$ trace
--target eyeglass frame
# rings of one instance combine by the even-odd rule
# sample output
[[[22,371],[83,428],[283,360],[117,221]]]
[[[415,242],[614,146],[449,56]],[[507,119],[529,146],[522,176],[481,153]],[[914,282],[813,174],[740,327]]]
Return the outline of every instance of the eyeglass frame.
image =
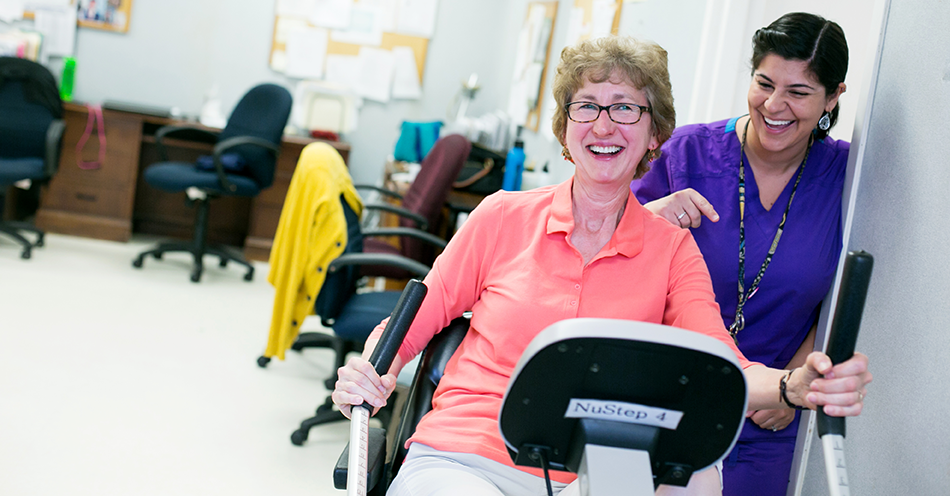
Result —
[[[630,125],[637,124],[641,120],[644,113],[652,113],[652,107],[648,106],[644,106],[633,103],[618,102],[607,106],[600,105],[594,102],[584,101],[575,101],[564,104],[564,109],[569,119],[574,122],[579,123],[588,123],[596,121],[600,116],[602,112],[606,110],[609,118],[614,123],[622,125]],[[614,119],[611,114],[610,109],[619,105],[623,105],[636,107],[641,111],[636,121],[628,123],[620,122]],[[585,120],[583,121],[575,119],[571,116],[570,106],[578,103],[589,104],[598,107],[598,111],[597,116],[590,120]]]

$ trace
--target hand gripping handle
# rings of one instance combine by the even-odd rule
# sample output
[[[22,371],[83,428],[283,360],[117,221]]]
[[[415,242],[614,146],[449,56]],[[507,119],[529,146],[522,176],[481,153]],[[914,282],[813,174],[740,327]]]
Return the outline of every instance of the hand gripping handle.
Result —
[[[869,253],[862,251],[848,252],[844,265],[841,285],[832,322],[827,352],[833,364],[844,362],[853,356],[873,265],[873,258]],[[834,434],[845,435],[845,419],[841,417],[831,417],[824,414],[822,407],[817,410],[817,423],[819,435]]]
[[[419,280],[411,279],[400,296],[388,322],[369,360],[374,367],[377,373],[381,376],[387,373],[427,293],[427,287]]]

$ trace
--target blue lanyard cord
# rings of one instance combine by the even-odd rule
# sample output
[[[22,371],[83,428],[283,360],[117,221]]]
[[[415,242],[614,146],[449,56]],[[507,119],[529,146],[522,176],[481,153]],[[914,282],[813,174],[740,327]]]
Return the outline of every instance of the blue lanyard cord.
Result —
[[[739,167],[739,182],[738,189],[740,218],[739,237],[738,300],[735,319],[728,330],[738,347],[737,333],[745,327],[745,322],[743,311],[745,303],[758,288],[761,280],[775,253],[784,229],[788,214],[807,161],[812,143],[811,137],[806,152],[800,167],[787,205],[768,253],[748,291],[744,290],[745,264],[745,252],[746,248],[744,227],[745,197],[744,150],[750,119],[745,124],[741,143]]]

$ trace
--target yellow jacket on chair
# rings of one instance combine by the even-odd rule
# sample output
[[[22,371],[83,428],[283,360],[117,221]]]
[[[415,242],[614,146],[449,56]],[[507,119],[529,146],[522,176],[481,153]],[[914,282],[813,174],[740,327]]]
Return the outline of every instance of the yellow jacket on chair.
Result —
[[[268,280],[276,289],[268,343],[264,356],[284,359],[285,352],[292,346],[304,318],[314,312],[314,303],[325,278],[327,265],[343,253],[347,238],[347,228],[342,206],[339,200],[341,193],[355,213],[360,216],[363,204],[354,187],[346,165],[337,151],[326,143],[317,142],[308,145],[302,150],[285,199],[270,255]]]

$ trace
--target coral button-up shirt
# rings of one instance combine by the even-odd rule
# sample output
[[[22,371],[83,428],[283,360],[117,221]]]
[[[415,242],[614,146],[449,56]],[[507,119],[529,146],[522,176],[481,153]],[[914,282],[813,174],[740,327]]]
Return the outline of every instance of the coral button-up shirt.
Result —
[[[609,243],[587,264],[570,240],[573,230],[572,179],[561,184],[524,192],[500,192],[487,197],[474,211],[437,260],[424,282],[429,291],[399,352],[404,364],[422,350],[434,334],[465,311],[472,310],[471,329],[448,365],[433,399],[433,410],[423,418],[409,443],[419,442],[443,451],[473,453],[513,467],[498,429],[498,414],[512,371],[531,340],[548,325],[566,319],[584,317],[624,319],[665,324],[710,335],[728,345],[738,355],[743,369],[750,364],[739,352],[723,326],[705,262],[690,233],[645,210],[631,194],[624,213]],[[554,471],[551,479],[569,483],[575,475]],[[517,466],[521,470],[541,475],[541,471]],[[379,325],[372,337],[378,338],[384,324]]]

